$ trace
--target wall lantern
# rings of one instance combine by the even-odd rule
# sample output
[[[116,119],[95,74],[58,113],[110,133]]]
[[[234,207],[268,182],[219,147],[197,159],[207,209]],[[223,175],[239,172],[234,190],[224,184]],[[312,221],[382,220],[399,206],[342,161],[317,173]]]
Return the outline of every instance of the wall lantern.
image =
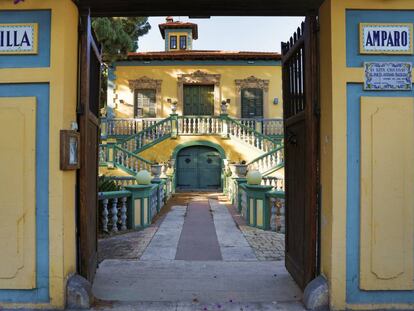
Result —
[[[279,103],[279,98],[274,98],[273,103],[274,105],[278,105]]]

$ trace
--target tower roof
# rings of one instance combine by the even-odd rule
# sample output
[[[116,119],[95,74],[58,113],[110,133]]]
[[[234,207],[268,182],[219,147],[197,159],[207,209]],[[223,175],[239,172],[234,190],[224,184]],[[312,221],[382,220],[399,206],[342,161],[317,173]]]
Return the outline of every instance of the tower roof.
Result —
[[[165,23],[159,24],[159,28],[163,39],[165,39],[165,30],[168,29],[191,29],[192,31],[192,38],[195,40],[199,39],[198,38],[198,25],[194,23],[174,21],[172,17],[168,16]]]

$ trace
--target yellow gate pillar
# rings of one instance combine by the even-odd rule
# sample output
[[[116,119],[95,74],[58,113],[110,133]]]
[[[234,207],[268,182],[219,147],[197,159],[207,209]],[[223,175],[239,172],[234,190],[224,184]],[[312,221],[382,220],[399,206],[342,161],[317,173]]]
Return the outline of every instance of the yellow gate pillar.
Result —
[[[333,310],[406,309],[414,309],[414,288],[413,279],[414,255],[413,230],[414,208],[413,186],[414,180],[414,94],[412,90],[413,36],[414,5],[413,1],[347,0],[326,0],[320,10],[321,133],[321,173],[322,195],[321,230],[321,271],[328,281],[330,292],[330,305]]]
[[[66,281],[69,275],[76,272],[75,195],[76,171],[60,171],[60,129],[70,129],[71,123],[76,121],[78,32],[78,10],[72,0],[28,0],[18,3],[2,0],[0,4],[0,27],[3,34],[11,40],[0,46],[0,135],[2,172],[0,176],[0,249],[0,303],[1,307],[38,308],[63,308],[65,304]]]

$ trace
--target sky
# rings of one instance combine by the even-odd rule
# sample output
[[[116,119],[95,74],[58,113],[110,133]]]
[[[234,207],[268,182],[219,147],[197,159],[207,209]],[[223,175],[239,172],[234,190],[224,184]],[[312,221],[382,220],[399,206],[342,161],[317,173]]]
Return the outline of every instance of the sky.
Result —
[[[193,40],[193,50],[216,50],[261,51],[280,52],[281,41],[287,41],[303,20],[303,17],[212,17],[209,19],[190,19],[187,17],[174,17],[174,21],[189,21],[198,24],[198,40]],[[159,31],[158,24],[165,22],[165,17],[150,17],[149,21],[152,27],[149,33],[139,39],[139,47],[138,51],[164,51],[164,42]]]

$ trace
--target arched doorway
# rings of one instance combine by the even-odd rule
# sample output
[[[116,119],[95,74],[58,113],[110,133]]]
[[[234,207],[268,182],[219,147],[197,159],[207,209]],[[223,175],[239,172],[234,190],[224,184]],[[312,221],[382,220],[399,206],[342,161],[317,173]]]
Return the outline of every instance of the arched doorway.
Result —
[[[221,181],[222,159],[220,153],[214,147],[197,145],[184,148],[179,151],[177,155],[177,171],[176,176],[177,180],[176,185],[178,190],[217,190],[221,189]]]

